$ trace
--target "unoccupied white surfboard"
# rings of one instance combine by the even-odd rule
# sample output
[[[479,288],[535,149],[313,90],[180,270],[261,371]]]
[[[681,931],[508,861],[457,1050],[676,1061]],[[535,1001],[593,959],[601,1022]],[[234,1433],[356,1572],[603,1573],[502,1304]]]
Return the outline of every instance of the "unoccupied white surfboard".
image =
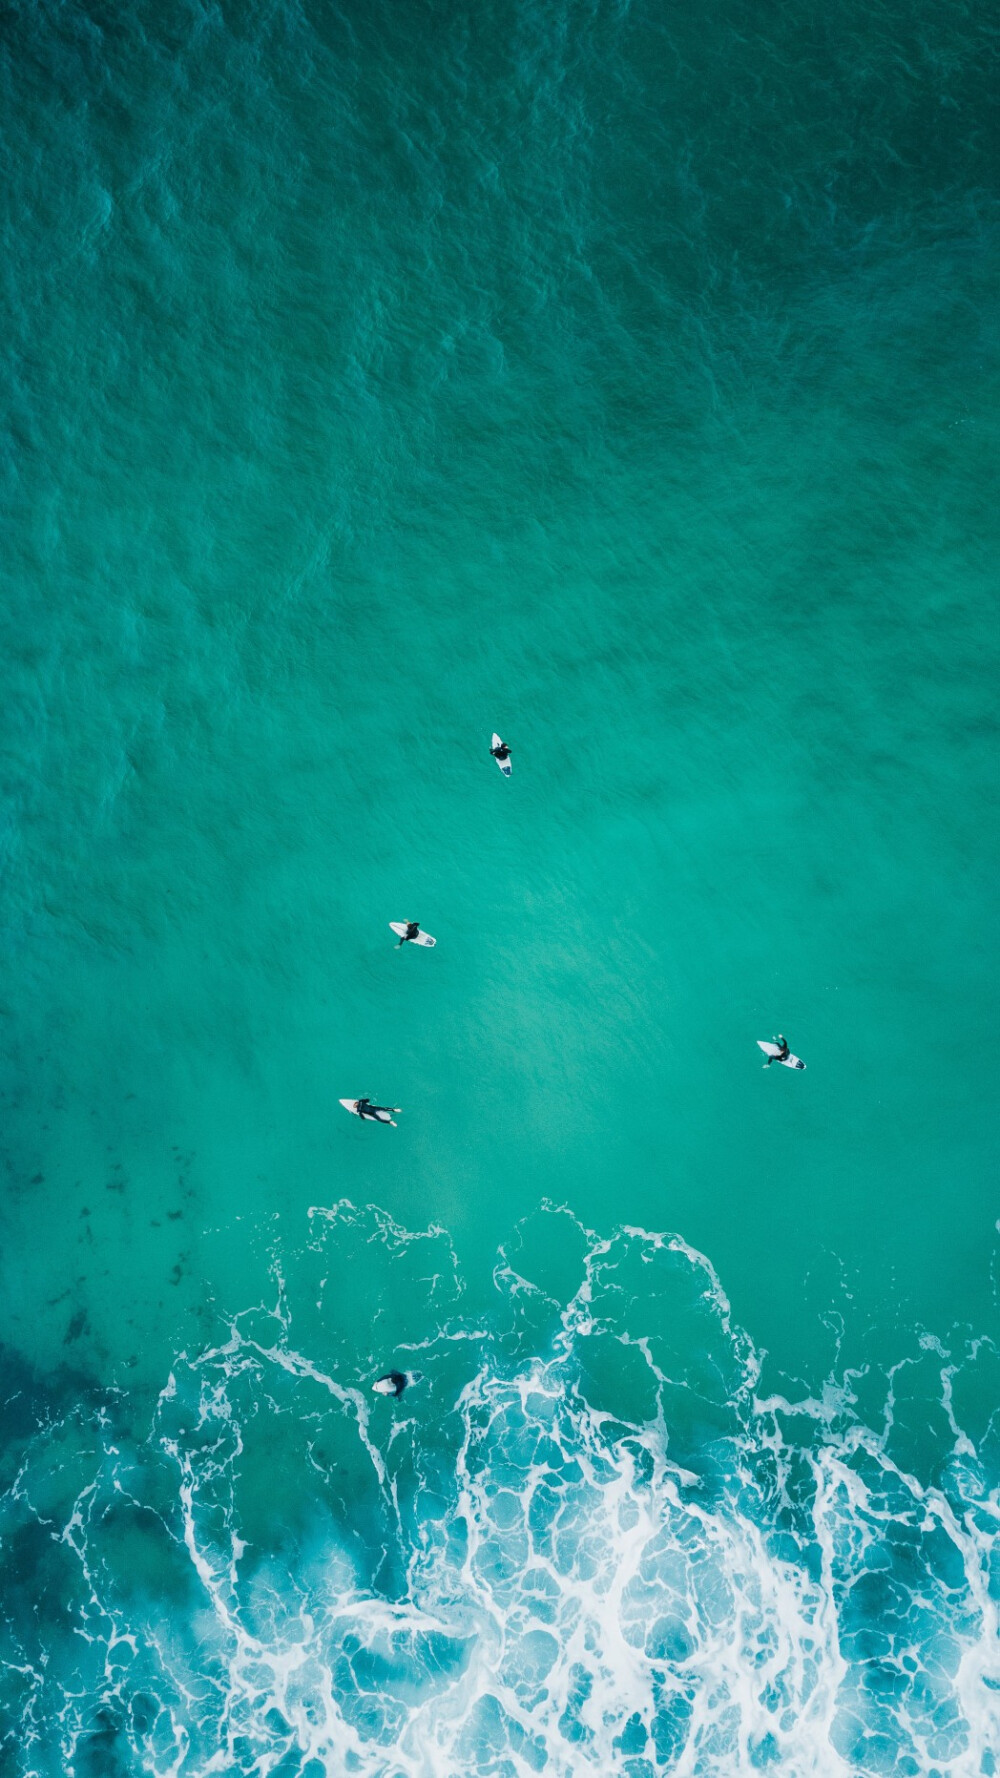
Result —
[[[512,775],[512,761],[509,758],[496,761],[503,775],[508,778]],[[500,734],[494,733],[492,737],[491,748],[496,748],[502,744]]]
[[[758,1045],[765,1054],[773,1058],[780,1058],[780,1047],[775,1043],[757,1039]],[[782,1065],[798,1070],[804,1070],[806,1065],[803,1061],[794,1055],[790,1054],[780,1060]]]
[[[389,1113],[390,1109],[398,1112],[401,1108],[395,1107],[393,1108],[381,1108],[374,1113],[374,1117],[367,1118],[361,1121],[377,1121],[397,1127],[394,1119]],[[358,1099],[341,1098],[338,1102],[348,1111],[356,1115],[360,1115],[357,1110],[358,1104]]]
[[[424,931],[420,931],[412,940],[406,941],[432,949],[436,944],[436,939]],[[401,938],[405,938],[408,923],[393,921],[389,923],[391,929]]]

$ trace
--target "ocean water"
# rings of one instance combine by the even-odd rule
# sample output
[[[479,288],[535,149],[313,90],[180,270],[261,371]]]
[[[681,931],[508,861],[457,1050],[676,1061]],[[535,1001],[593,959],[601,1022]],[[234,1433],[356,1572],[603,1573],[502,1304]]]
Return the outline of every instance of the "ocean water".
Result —
[[[997,1191],[999,214],[996,22],[982,0],[837,0],[829,7],[541,0],[100,4],[13,0],[2,12],[0,994],[0,1772],[26,1778],[586,1776],[992,1778],[1000,1769],[1000,1202]],[[395,1130],[360,1125],[336,1101],[364,1093],[403,1107]],[[762,1071],[755,1041],[782,1030],[808,1069]],[[387,921],[413,917],[438,938],[436,950],[396,949]],[[369,1391],[390,1364],[421,1373],[398,1403]],[[494,727],[514,750],[509,784],[487,754]]]

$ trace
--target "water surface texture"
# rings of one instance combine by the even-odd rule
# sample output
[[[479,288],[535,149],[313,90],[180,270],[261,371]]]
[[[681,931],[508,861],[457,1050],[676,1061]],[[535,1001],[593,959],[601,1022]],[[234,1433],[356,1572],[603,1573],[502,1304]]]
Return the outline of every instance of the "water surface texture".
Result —
[[[270,1778],[734,1777],[740,1774],[987,1778],[1000,1771],[997,1079],[999,232],[996,21],[980,0],[838,0],[826,8],[648,0],[93,5],[12,0],[0,25],[3,138],[0,878],[2,1154],[0,1768],[23,1778],[250,1773]],[[336,1101],[365,1093],[402,1108],[397,1130],[360,1125]],[[756,1041],[782,1030],[808,1069],[762,1071]],[[397,1404],[368,1388],[390,1363],[423,1375]],[[387,922],[416,917],[438,946],[397,950]],[[510,783],[487,754],[494,728],[514,750]]]

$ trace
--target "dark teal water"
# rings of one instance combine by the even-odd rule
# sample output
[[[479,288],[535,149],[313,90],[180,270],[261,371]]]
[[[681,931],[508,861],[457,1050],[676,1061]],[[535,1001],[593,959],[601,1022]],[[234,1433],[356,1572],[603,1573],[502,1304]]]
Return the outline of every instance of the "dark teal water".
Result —
[[[996,25],[985,5],[485,5],[293,6],[10,5],[3,14],[1,865],[2,1770],[22,1774],[442,1775],[992,1774],[998,1765],[997,764],[998,163]],[[359,1125],[336,1102],[365,1092],[404,1109],[394,1130]],[[782,1029],[808,1069],[762,1071],[756,1041]],[[390,1362],[423,1374],[399,1404],[368,1391]],[[396,951],[387,921],[418,917],[436,949]],[[495,727],[514,749],[508,784],[486,751]]]

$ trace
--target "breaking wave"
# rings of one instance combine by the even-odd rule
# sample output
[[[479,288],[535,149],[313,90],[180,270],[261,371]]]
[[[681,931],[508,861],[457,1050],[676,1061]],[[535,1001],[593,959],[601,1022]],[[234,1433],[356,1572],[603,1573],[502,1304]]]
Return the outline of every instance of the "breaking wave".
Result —
[[[952,1403],[957,1362],[930,1341],[951,1446],[928,1482],[892,1456],[892,1377],[879,1430],[863,1424],[849,1375],[806,1400],[763,1393],[754,1345],[735,1327],[711,1264],[679,1239],[627,1228],[600,1239],[563,1211],[545,1209],[498,1260],[493,1311],[473,1315],[445,1231],[405,1232],[380,1211],[344,1205],[314,1211],[291,1291],[276,1268],[274,1305],[237,1316],[218,1343],[178,1358],[145,1426],[124,1395],[53,1414],[24,1441],[0,1508],[6,1568],[1,1671],[8,1770],[43,1775],[254,1773],[271,1778],[451,1778],[458,1774],[724,1778],[766,1770],[804,1774],[991,1774],[1000,1737],[998,1494]],[[389,1356],[423,1378],[396,1404],[372,1396],[367,1384]],[[359,1353],[358,1310],[339,1285],[363,1254],[372,1296]],[[561,1269],[577,1277],[558,1301],[532,1278]],[[402,1315],[414,1323],[388,1354],[379,1342]]]

